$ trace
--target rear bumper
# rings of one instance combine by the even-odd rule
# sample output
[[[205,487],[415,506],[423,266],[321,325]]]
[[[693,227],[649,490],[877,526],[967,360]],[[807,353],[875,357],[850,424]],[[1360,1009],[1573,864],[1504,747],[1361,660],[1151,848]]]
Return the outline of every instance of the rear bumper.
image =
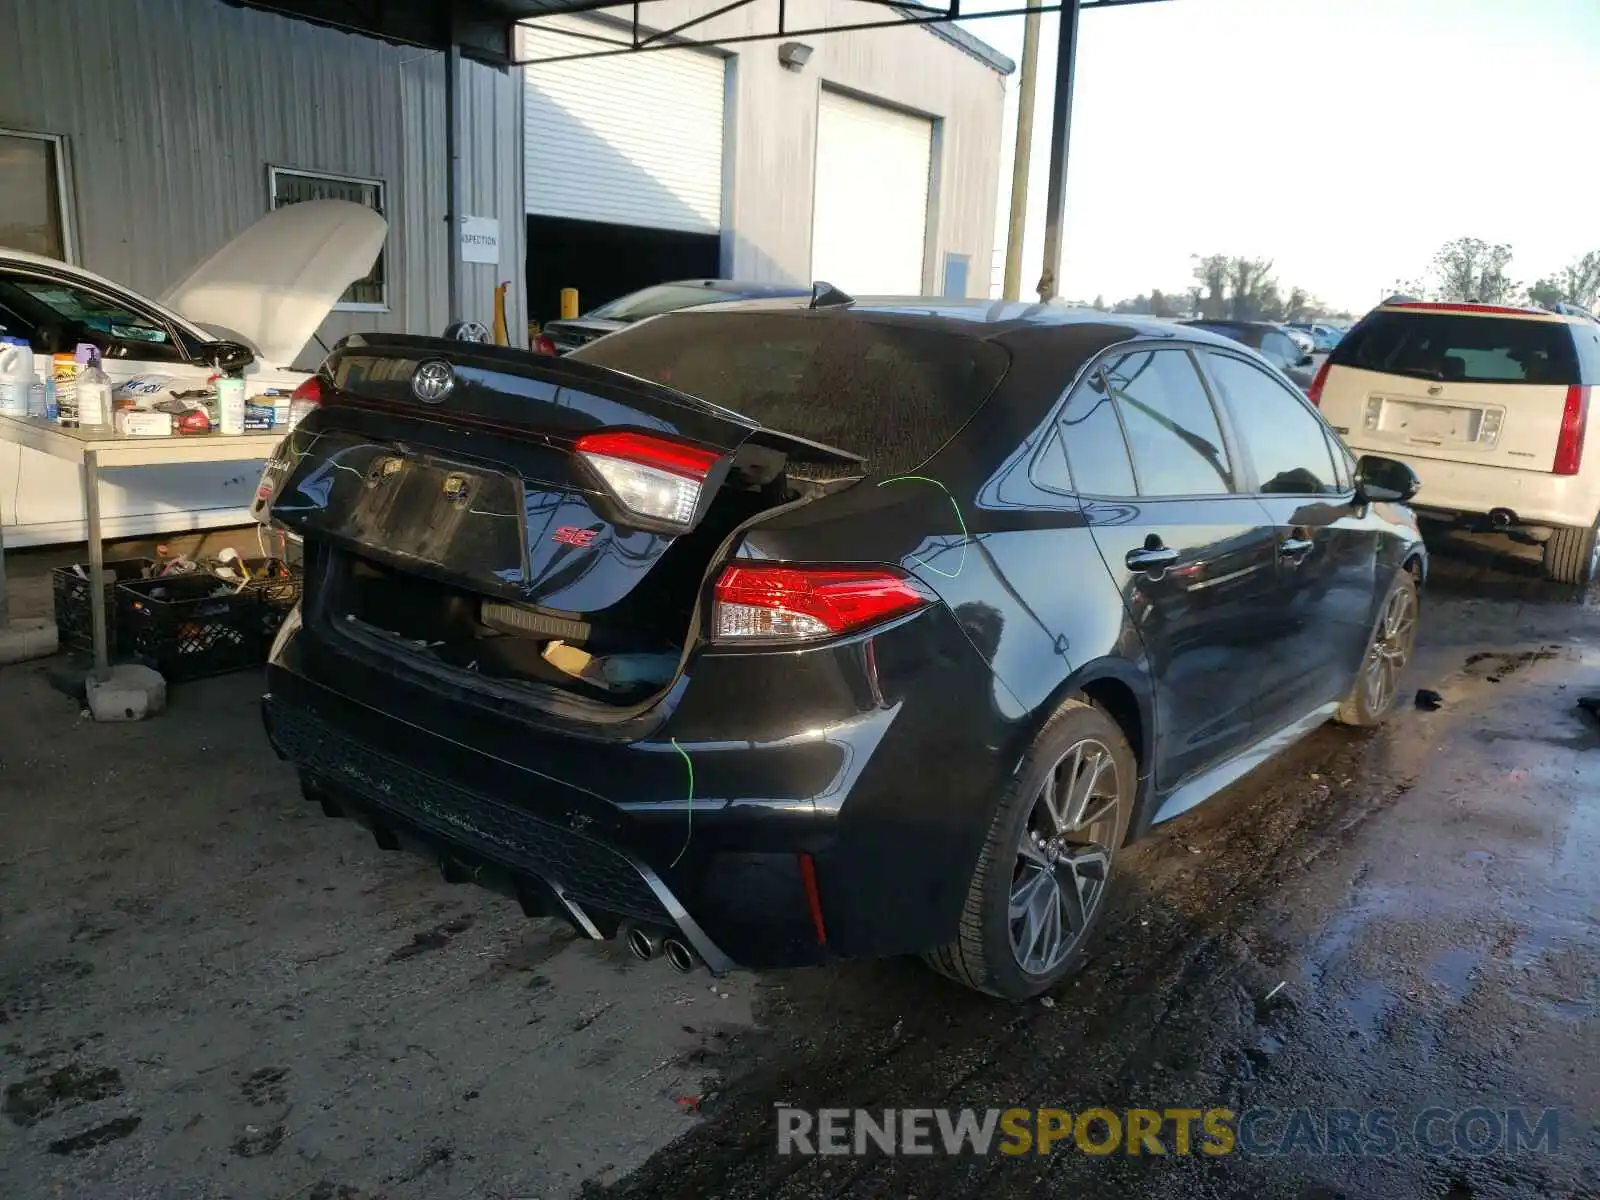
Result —
[[[1559,476],[1544,471],[1524,470],[1397,454],[1392,447],[1363,444],[1347,436],[1346,442],[1357,455],[1367,453],[1398,459],[1411,465],[1421,479],[1421,488],[1414,500],[1414,508],[1427,512],[1481,517],[1501,508],[1514,514],[1518,524],[1581,527],[1593,526],[1600,508],[1600,473],[1593,469],[1576,476]]]
[[[994,679],[946,609],[933,608],[871,637],[801,653],[701,655],[690,686],[668,698],[659,728],[624,741],[584,740],[541,732],[503,711],[481,710],[344,654],[309,625],[285,639],[268,668],[264,721],[275,749],[298,768],[309,792],[373,826],[381,844],[417,842],[453,873],[513,891],[530,911],[561,914],[592,936],[610,936],[620,918],[678,930],[711,966],[776,967],[933,949],[955,935],[965,894],[1003,773],[1008,728],[993,694]],[[802,855],[812,864],[821,926],[808,893]]]

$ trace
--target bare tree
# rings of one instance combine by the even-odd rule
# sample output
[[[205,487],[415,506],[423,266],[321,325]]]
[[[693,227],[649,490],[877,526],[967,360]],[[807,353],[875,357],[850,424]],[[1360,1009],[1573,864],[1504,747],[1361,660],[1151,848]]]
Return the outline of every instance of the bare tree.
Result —
[[[1208,319],[1221,319],[1227,316],[1226,298],[1230,275],[1231,261],[1227,255],[1215,254],[1206,256],[1192,256],[1196,264],[1193,270],[1194,277],[1202,286],[1203,293],[1199,302],[1199,315]]]
[[[1600,301],[1600,250],[1593,250],[1582,256],[1553,276],[1542,278],[1528,289],[1529,300],[1549,308],[1559,302],[1566,302],[1593,310]]]
[[[1462,237],[1445,243],[1434,256],[1432,267],[1436,298],[1443,301],[1494,304],[1510,302],[1521,289],[1506,274],[1513,254],[1510,244],[1491,244],[1476,238]]]
[[[1234,320],[1249,320],[1258,315],[1266,304],[1276,301],[1276,283],[1268,278],[1273,260],[1253,259],[1240,256],[1229,259],[1228,270],[1232,290],[1231,307]],[[1270,287],[1272,294],[1269,298],[1266,291]]]

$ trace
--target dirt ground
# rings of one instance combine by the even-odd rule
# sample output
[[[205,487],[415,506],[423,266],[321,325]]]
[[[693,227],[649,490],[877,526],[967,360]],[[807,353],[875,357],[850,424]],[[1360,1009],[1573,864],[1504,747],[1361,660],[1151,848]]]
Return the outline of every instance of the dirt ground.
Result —
[[[259,732],[259,681],[244,674],[174,687],[168,713],[145,725],[95,726],[53,685],[51,663],[0,669],[0,1195],[19,1200],[496,1198],[1005,1196],[1380,1198],[1600,1197],[1600,727],[1574,708],[1578,694],[1600,692],[1600,609],[1474,541],[1439,546],[1410,685],[1440,692],[1437,712],[1407,706],[1374,735],[1330,728],[1132,849],[1119,864],[1119,890],[1082,973],[1044,1003],[1012,1007],[977,998],[902,960],[710,980],[579,940],[483,891],[446,885],[421,861],[380,851],[360,829],[307,805]],[[1015,1158],[779,1158],[772,1105],[813,1107],[1154,1107],[1560,1110],[1558,1145],[1522,1154],[1402,1150],[1386,1156],[1088,1157],[1074,1150]],[[15,612],[47,611],[43,555],[12,556]]]

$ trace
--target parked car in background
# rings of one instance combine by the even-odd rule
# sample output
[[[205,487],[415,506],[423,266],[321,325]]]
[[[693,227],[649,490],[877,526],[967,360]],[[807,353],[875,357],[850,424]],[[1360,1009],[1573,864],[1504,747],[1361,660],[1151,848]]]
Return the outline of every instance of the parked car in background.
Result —
[[[0,333],[27,339],[36,359],[86,343],[96,346],[114,387],[131,386],[149,394],[207,388],[219,365],[243,372],[249,397],[270,388],[292,391],[311,375],[292,366],[347,286],[371,270],[388,231],[384,218],[364,206],[337,200],[314,200],[278,208],[212,254],[156,301],[82,268],[25,252],[0,248]],[[102,528],[107,536],[138,536],[247,523],[262,463],[224,462],[121,469],[101,492]],[[79,465],[0,440],[0,504],[6,545],[14,547],[84,541],[87,531]]]
[[[1591,401],[1600,382],[1600,325],[1587,315],[1555,313],[1541,309],[1453,303],[1390,302],[1369,313],[1344,338],[1320,371],[1310,395],[1351,446],[1411,462],[1420,476],[1419,511],[1469,527],[1513,532],[1542,543],[1543,567],[1552,579],[1586,585],[1600,569],[1600,450],[1588,424]]]
[[[1302,354],[1309,355],[1315,353],[1316,345],[1313,335],[1309,332],[1286,324],[1279,327]]]
[[[323,404],[293,434],[270,485],[273,521],[305,537],[305,600],[272,649],[263,715],[273,744],[299,768],[307,797],[371,824],[381,845],[423,844],[452,878],[488,882],[596,937],[624,936],[638,956],[766,968],[854,956],[916,953],[959,982],[1013,1000],[1043,992],[1077,963],[1125,842],[1198,803],[1329,718],[1372,726],[1392,708],[1414,635],[1427,554],[1405,502],[1416,479],[1403,463],[1351,456],[1304,397],[1243,347],[1198,328],[1048,305],[847,298],[819,308],[778,300],[682,311],[641,322],[562,358],[388,334],[347,338],[323,367]]]
[[[1181,324],[1210,331],[1254,349],[1303,391],[1309,388],[1313,377],[1311,369],[1313,360],[1310,352],[1296,345],[1285,330],[1273,322],[1203,320],[1182,320]]]
[[[1314,353],[1328,353],[1337,345],[1343,335],[1343,330],[1333,326],[1315,323],[1287,323],[1286,328],[1302,332],[1312,339]]]
[[[673,281],[645,288],[604,304],[576,319],[547,322],[533,347],[535,351],[548,354],[565,354],[600,337],[644,319],[680,309],[733,300],[808,296],[812,290],[791,285],[713,279]]]

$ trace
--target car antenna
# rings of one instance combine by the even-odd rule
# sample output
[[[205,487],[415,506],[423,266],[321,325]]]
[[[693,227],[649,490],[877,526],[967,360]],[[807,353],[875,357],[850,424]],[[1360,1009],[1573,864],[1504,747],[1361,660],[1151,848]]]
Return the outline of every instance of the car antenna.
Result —
[[[813,285],[813,290],[809,308],[814,310],[828,307],[845,306],[855,303],[854,298],[845,293],[831,284],[824,281],[816,281]]]

